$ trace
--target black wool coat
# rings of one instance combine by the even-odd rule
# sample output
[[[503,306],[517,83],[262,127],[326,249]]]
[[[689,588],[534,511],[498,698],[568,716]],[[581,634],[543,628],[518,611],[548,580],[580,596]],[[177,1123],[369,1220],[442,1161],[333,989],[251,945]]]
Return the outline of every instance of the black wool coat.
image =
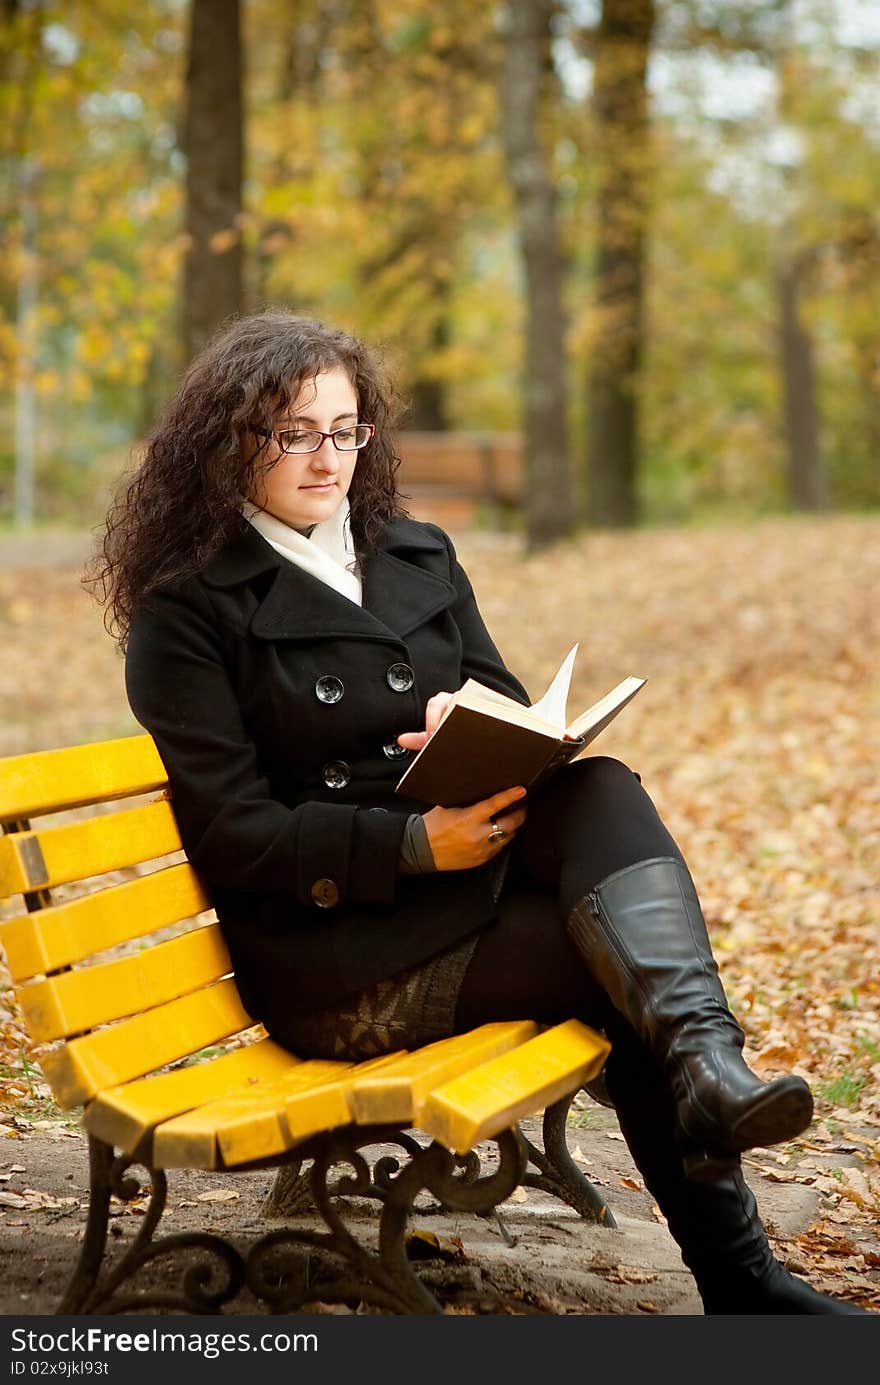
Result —
[[[470,870],[401,876],[397,867],[407,816],[431,805],[395,794],[394,787],[412,756],[395,743],[398,733],[424,729],[426,700],[438,691],[456,689],[470,676],[527,704],[528,693],[506,667],[483,622],[471,586],[448,536],[435,525],[404,519],[391,520],[364,566],[361,608],[281,556],[242,518],[234,539],[196,574],[143,600],[132,621],[126,656],[126,688],[133,715],[153,737],[167,771],[173,807],[188,858],[208,889],[228,944],[244,1005],[271,1030],[282,1029],[293,1008],[315,1010],[417,963],[458,941],[494,917],[493,862]]]

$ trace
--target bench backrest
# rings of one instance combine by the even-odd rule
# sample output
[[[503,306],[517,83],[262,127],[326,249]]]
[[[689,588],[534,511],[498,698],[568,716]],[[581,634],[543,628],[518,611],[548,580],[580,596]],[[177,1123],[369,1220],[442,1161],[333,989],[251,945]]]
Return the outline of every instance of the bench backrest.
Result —
[[[185,857],[167,793],[167,776],[151,736],[138,735],[111,741],[0,759],[0,941],[37,1059],[61,1107],[88,1102],[98,1092],[247,1033],[255,1023],[241,1006],[227,951],[206,893]]]
[[[449,490],[460,496],[515,503],[521,499],[523,479],[523,440],[520,433],[430,432],[403,430],[399,437],[400,470],[399,479],[404,491],[411,485]]]

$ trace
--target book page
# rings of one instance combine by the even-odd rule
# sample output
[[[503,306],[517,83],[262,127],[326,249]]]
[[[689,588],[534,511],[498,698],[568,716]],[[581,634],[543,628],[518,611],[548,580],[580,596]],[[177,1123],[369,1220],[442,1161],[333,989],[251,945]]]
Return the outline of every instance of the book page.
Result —
[[[595,728],[602,729],[642,687],[646,679],[630,676],[622,681],[612,690],[573,721],[567,730],[566,734],[575,738],[586,735]]]
[[[533,714],[556,728],[560,736],[565,735],[567,703],[574,663],[578,647],[576,642],[564,660],[543,697],[530,706]]]
[[[523,704],[514,698],[489,687],[470,677],[458,691],[453,694],[453,700],[457,701],[462,694],[478,696],[486,701],[494,702],[506,707],[514,707],[523,708]]]
[[[535,715],[534,708],[487,689],[475,680],[469,680],[456,693],[439,725],[442,725],[455,706],[460,706],[496,719],[530,729],[539,734],[561,738],[563,733],[554,725]]]

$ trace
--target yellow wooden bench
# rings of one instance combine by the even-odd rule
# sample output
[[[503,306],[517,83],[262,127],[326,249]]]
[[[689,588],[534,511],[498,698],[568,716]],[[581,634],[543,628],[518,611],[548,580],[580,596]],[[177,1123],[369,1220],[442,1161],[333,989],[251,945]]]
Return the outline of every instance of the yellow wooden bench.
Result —
[[[491,1024],[421,1049],[358,1064],[299,1059],[272,1042],[241,1005],[227,951],[205,890],[182,851],[161,761],[150,736],[138,736],[0,759],[0,898],[9,917],[0,924],[0,939],[37,1062],[61,1108],[82,1107],[90,1159],[90,1204],[81,1257],[57,1311],[67,1313],[173,1309],[220,1313],[244,1285],[273,1311],[290,1312],[309,1302],[366,1302],[393,1312],[441,1312],[407,1253],[406,1231],[415,1196],[425,1189],[446,1209],[491,1214],[522,1183],[549,1189],[587,1216],[614,1225],[608,1207],[567,1155],[564,1120],[574,1094],[601,1071],[609,1047],[604,1038],[575,1020],[546,1028],[529,1021]],[[289,1164],[302,1171],[327,1230],[285,1225],[261,1237],[244,1252],[211,1233],[153,1237],[165,1206],[168,1169],[249,1170]],[[148,1170],[149,1206],[131,1243],[108,1256],[110,1201],[140,1195],[140,1180],[125,1175],[133,1165]],[[346,1195],[379,1199],[378,1246],[353,1234],[340,1215]],[[542,1151],[523,1138],[520,1119],[544,1110]],[[389,1143],[401,1152],[400,1160],[377,1159],[374,1171],[363,1151]],[[180,1281],[154,1287],[159,1260],[164,1271],[180,1257]],[[497,1144],[497,1162],[484,1173],[477,1146],[490,1139]]]

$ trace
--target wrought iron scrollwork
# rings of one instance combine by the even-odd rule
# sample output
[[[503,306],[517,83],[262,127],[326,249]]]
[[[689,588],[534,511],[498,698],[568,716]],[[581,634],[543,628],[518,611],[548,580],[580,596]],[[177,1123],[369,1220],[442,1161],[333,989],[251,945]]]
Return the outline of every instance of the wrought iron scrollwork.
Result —
[[[220,1313],[245,1287],[274,1313],[297,1311],[311,1302],[356,1306],[363,1302],[393,1313],[441,1313],[441,1305],[420,1278],[407,1254],[406,1231],[415,1198],[424,1189],[448,1209],[487,1215],[521,1183],[526,1163],[526,1145],[516,1128],[497,1135],[498,1163],[491,1173],[481,1175],[477,1156],[456,1156],[435,1142],[425,1147],[396,1127],[348,1128],[307,1141],[296,1149],[297,1161],[310,1160],[311,1196],[327,1230],[286,1225],[259,1238],[244,1255],[217,1234],[181,1233],[153,1239],[168,1199],[166,1173],[146,1167],[150,1190],[148,1204],[133,1240],[112,1267],[105,1264],[111,1196],[127,1202],[142,1194],[142,1181],[129,1175],[137,1161],[90,1137],[91,1195],[88,1222],[80,1261],[58,1311],[64,1313],[114,1313],[163,1310],[203,1314]],[[359,1239],[344,1219],[351,1197],[379,1196],[378,1237],[372,1227]],[[168,1257],[169,1265],[184,1257],[177,1286],[132,1290],[129,1280]],[[363,1151],[378,1144],[399,1146],[405,1159],[384,1155],[376,1178]]]
[[[294,1162],[282,1165],[278,1172],[273,1188],[264,1206],[263,1215],[270,1217],[294,1216],[316,1210],[309,1169],[303,1171],[303,1159]],[[331,1188],[331,1195],[340,1194],[355,1195],[365,1199],[384,1201],[401,1167],[401,1158],[390,1154],[378,1156],[367,1168],[369,1177],[362,1169],[356,1186],[335,1184]],[[472,1150],[466,1154],[453,1156],[456,1166],[461,1169],[461,1178],[467,1181],[475,1181],[480,1175],[482,1164],[479,1154]],[[411,1158],[421,1153],[424,1146],[415,1136],[403,1131],[398,1131],[393,1141]],[[420,1205],[420,1210],[427,1212],[448,1210],[434,1199],[433,1205]]]
[[[575,1092],[546,1108],[542,1125],[543,1151],[525,1138],[529,1162],[539,1172],[526,1171],[523,1178],[524,1186],[540,1189],[568,1204],[585,1219],[612,1229],[617,1225],[612,1210],[599,1190],[578,1167],[569,1151],[566,1136],[568,1114],[577,1092]]]
[[[151,1168],[124,1154],[114,1158],[112,1148],[90,1136],[90,1175],[91,1193],[86,1233],[80,1259],[58,1311],[62,1313],[118,1313],[163,1309],[197,1314],[214,1313],[237,1295],[244,1281],[244,1264],[238,1251],[221,1237],[208,1233],[180,1233],[153,1240],[167,1202],[167,1179],[164,1171]],[[148,1204],[131,1243],[112,1267],[104,1264],[112,1196],[127,1204],[142,1194],[142,1180],[127,1175],[133,1167],[144,1167],[150,1190]],[[180,1287],[119,1294],[118,1289],[147,1265],[188,1252],[187,1262],[181,1267]]]

